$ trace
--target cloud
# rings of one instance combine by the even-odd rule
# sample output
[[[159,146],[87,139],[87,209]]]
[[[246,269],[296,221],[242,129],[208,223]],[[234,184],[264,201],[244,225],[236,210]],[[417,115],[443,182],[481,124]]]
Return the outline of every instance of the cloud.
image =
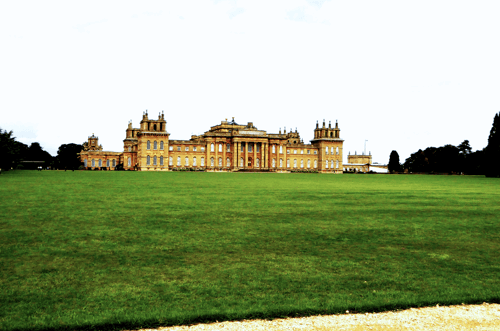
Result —
[[[229,14],[229,18],[231,19],[238,15],[239,15],[245,12],[245,9],[243,8],[237,7],[239,8],[234,8],[231,10],[230,10]]]

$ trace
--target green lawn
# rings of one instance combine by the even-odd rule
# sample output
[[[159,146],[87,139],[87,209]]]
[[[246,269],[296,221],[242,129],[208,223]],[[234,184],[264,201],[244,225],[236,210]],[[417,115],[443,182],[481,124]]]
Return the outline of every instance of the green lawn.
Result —
[[[118,329],[257,317],[262,318],[357,311],[376,311],[426,305],[485,302],[500,302],[500,180],[481,177],[454,176],[192,173],[14,171],[0,174],[0,330],[29,329]]]

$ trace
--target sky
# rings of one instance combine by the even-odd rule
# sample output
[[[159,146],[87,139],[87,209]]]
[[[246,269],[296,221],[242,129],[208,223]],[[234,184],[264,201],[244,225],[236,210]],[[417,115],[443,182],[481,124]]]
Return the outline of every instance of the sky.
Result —
[[[252,121],[258,129],[273,133],[296,128],[305,142],[312,140],[316,122],[338,122],[344,144],[344,163],[348,153],[372,152],[374,162],[387,164],[391,150],[397,150],[402,162],[417,150],[469,141],[473,150],[485,148],[495,113],[500,110],[500,1],[373,1],[298,0],[114,1],[28,1],[3,0],[0,7],[0,129],[13,131],[16,138],[23,143],[39,142],[53,156],[61,144],[82,143],[94,132],[106,151],[122,151],[128,121],[137,128],[145,110],[152,119],[164,110],[170,139],[188,140],[192,134],[201,134],[228,118],[242,125]]]

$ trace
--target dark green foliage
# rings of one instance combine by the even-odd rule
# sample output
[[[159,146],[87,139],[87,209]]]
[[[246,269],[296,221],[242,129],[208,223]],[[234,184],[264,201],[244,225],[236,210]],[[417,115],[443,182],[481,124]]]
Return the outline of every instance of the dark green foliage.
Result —
[[[399,172],[401,171],[401,167],[399,155],[397,152],[398,151],[393,150],[390,155],[390,157],[388,165],[388,169],[390,173]]]
[[[375,176],[287,174],[172,172],[168,173],[83,171],[79,172],[49,171],[13,171],[0,176],[0,330],[53,328],[66,329],[128,329],[219,320],[338,313],[349,311],[376,311],[426,305],[500,301],[498,276],[500,269],[498,206],[499,187],[496,179],[462,176]]]
[[[26,145],[16,141],[12,131],[8,131],[0,129],[0,167],[3,171],[7,171],[11,169],[16,167],[22,159],[22,153],[27,149]]]
[[[485,161],[486,175],[489,177],[500,177],[500,112],[495,115],[491,130],[488,139],[488,144],[485,150]]]
[[[58,149],[57,156],[57,168],[62,169],[77,169],[83,164],[80,160],[79,154],[82,150],[84,146],[77,144],[72,143],[66,144],[61,145]]]

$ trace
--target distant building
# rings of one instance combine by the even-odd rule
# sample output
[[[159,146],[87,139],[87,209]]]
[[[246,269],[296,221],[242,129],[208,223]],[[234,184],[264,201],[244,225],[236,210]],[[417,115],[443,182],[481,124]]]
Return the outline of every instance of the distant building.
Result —
[[[98,138],[93,135],[89,139],[80,155],[86,169],[103,168],[113,169],[121,162],[125,170],[156,171],[166,171],[190,169],[208,171],[267,171],[271,172],[316,171],[323,173],[342,173],[344,168],[342,162],[343,144],[337,122],[332,129],[331,122],[327,127],[324,120],[321,128],[317,122],[314,132],[314,138],[309,144],[305,144],[297,131],[270,133],[256,128],[252,122],[242,125],[233,121],[223,121],[218,125],[213,126],[203,134],[191,136],[191,140],[171,140],[166,128],[165,114],[159,114],[158,119],[149,119],[147,112],[144,112],[139,128],[133,128],[131,121],[127,127],[123,153],[102,151],[102,146],[98,144]]]

